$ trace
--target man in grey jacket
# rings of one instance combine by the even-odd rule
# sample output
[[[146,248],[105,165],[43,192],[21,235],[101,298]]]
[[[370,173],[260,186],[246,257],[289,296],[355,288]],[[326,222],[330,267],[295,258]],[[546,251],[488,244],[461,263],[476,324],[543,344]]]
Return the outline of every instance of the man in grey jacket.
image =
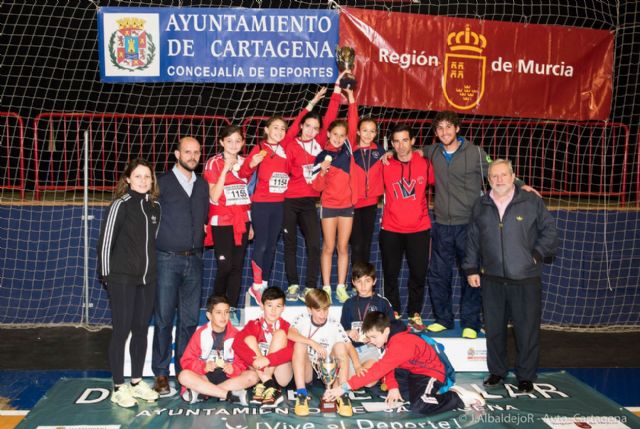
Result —
[[[515,186],[515,176],[510,161],[499,159],[490,164],[488,175],[491,191],[477,200],[472,209],[471,221],[468,226],[466,253],[463,264],[470,287],[481,288],[487,343],[487,363],[490,374],[483,384],[489,387],[497,385],[506,377],[509,366],[507,362],[507,327],[510,318],[513,322],[518,352],[515,369],[519,391],[528,393],[532,391],[538,365],[539,345],[539,331],[541,319],[541,277],[543,260],[554,256],[558,246],[554,220],[541,199],[529,192],[523,192]]]
[[[458,135],[460,131],[460,120],[456,112],[442,111],[437,114],[433,122],[433,128],[439,142],[423,147],[423,156],[431,161],[435,175],[434,220],[431,233],[432,245],[430,265],[428,274],[430,297],[435,318],[435,322],[427,326],[428,331],[438,332],[454,328],[454,316],[452,306],[452,295],[453,267],[460,266],[464,258],[466,243],[467,225],[470,221],[471,209],[476,199],[484,193],[484,182],[491,159],[484,150]],[[475,339],[481,326],[480,316],[481,306],[481,298],[479,290],[469,287],[464,273],[460,272],[461,293],[460,314],[462,337]],[[535,190],[518,180],[517,184],[524,190],[533,192],[539,195]]]

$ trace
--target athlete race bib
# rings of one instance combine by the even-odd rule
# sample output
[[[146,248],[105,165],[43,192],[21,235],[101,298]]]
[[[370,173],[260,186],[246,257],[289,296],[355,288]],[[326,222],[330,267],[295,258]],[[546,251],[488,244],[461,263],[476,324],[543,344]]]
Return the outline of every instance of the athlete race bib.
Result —
[[[313,174],[313,169],[314,165],[312,164],[305,164],[307,165],[302,165],[303,175],[307,183],[311,183],[312,182]]]
[[[269,183],[269,192],[271,193],[280,194],[284,193],[287,189],[289,177],[286,173],[278,172],[274,172],[270,178]]]
[[[263,356],[265,356],[268,354],[269,350],[269,343],[263,342],[258,343],[259,349]]]
[[[224,193],[227,206],[236,205],[247,205],[251,203],[246,184],[235,184],[231,185],[224,185]]]

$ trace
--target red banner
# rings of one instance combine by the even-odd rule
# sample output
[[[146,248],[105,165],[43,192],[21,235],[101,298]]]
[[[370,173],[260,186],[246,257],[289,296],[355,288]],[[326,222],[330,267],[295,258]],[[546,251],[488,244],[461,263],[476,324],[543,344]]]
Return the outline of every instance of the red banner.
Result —
[[[340,21],[340,44],[353,47],[356,53],[355,74],[358,80],[358,100],[360,104],[422,110],[453,110],[463,113],[486,115],[573,120],[606,120],[610,114],[612,92],[613,32],[572,27],[525,24],[410,14],[349,8],[342,10]]]

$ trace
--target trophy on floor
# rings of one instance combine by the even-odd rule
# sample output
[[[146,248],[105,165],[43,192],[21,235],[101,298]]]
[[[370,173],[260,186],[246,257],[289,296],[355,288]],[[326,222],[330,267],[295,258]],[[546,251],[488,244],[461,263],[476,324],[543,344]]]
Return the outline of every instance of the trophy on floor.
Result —
[[[346,46],[338,46],[336,49],[336,61],[340,72],[348,71],[341,79],[339,83],[341,88],[355,90],[357,82],[355,77],[352,73],[355,62],[355,51],[352,47]]]
[[[334,358],[333,358],[327,354],[326,358],[317,362],[314,368],[319,378],[325,385],[326,389],[330,389],[335,380],[337,375],[337,364]],[[323,398],[320,401],[320,411],[323,413],[331,413],[336,412],[337,409],[335,401],[328,401]]]

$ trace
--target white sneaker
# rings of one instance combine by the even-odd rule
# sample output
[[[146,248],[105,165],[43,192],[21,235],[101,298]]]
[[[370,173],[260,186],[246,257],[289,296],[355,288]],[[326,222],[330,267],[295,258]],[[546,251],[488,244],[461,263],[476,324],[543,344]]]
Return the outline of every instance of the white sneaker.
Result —
[[[475,392],[465,389],[457,385],[455,385],[450,388],[450,390],[457,394],[464,404],[465,408],[469,408],[473,406],[485,406],[485,399],[479,394]]]
[[[326,285],[321,288],[328,294],[329,300],[330,305],[332,302],[332,290],[330,285]]]
[[[347,302],[345,301],[349,299],[349,295],[346,288],[346,285],[342,284],[338,284],[336,288],[336,296],[339,302],[342,303]]]
[[[299,298],[302,302],[305,302],[305,299],[308,292],[314,289],[314,288],[305,287],[305,289],[300,293]]]
[[[182,387],[180,395],[183,400],[189,404],[194,404],[198,402],[202,402],[202,397],[200,397],[199,393],[192,389],[188,389],[183,386]]]
[[[243,390],[236,390],[232,391],[232,395],[231,400],[232,403],[237,403],[243,406],[248,406],[249,404],[248,397],[248,393],[246,389],[241,389]]]
[[[159,398],[159,394],[154,390],[145,382],[142,380],[136,385],[130,387],[133,398],[138,398],[144,400],[148,402],[155,402]]]
[[[122,384],[117,391],[115,389],[112,393],[111,397],[111,401],[121,407],[128,408],[135,406],[138,403],[134,397],[130,386],[126,384]]]
[[[298,293],[299,295],[299,285],[295,284],[293,284],[288,287],[286,295],[286,301],[297,301],[299,298]]]

